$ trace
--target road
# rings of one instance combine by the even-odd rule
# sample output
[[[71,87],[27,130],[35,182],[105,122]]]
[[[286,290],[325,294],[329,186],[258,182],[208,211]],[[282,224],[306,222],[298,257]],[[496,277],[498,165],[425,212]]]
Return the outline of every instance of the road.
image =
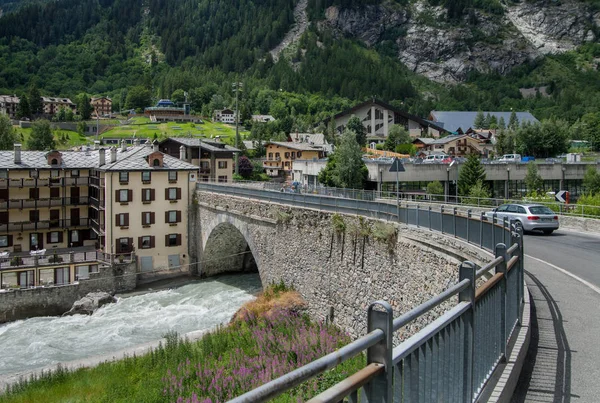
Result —
[[[600,400],[600,337],[600,245],[600,236],[590,235],[561,230],[550,236],[525,235],[526,279],[532,298],[532,336],[528,355],[512,402],[596,402]]]

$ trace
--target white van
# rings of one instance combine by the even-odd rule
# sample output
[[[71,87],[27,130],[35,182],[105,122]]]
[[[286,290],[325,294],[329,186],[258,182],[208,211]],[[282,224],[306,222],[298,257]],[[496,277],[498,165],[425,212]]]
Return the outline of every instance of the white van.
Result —
[[[508,162],[506,163],[512,162],[514,163],[521,162],[521,155],[519,154],[505,154],[497,161],[500,162]]]
[[[433,154],[428,156],[424,159],[422,163],[426,164],[441,163],[446,159],[450,157],[449,156],[444,154]]]

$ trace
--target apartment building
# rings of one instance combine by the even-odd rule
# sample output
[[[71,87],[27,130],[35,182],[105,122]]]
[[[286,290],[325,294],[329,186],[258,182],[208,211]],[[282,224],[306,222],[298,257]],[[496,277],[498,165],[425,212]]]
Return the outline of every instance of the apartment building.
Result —
[[[42,97],[42,104],[43,114],[48,115],[54,115],[62,108],[66,108],[71,109],[76,114],[76,106],[69,98],[51,97]]]
[[[19,98],[15,96],[5,95],[0,95],[0,114],[6,114],[13,120],[16,116],[17,110],[19,102]]]
[[[94,111],[93,115],[101,117],[105,116],[109,116],[112,112],[112,99],[105,97],[98,97],[96,98],[92,98],[90,102],[91,106],[93,107]]]
[[[234,170],[234,154],[240,152],[240,150],[221,142],[215,141],[203,140],[196,138],[179,138],[175,137],[164,140],[160,143],[159,148],[163,153],[190,163],[199,169],[199,181],[206,181],[231,182]]]
[[[236,114],[233,110],[229,109],[225,109],[221,110],[215,110],[213,114],[213,121],[216,122],[226,123],[230,124],[234,124],[236,120]]]
[[[310,160],[324,158],[326,154],[324,150],[306,143],[280,142],[270,142],[265,144],[266,150],[266,158],[263,163],[263,166],[267,175],[275,177],[280,176],[286,177],[291,175],[293,164],[295,160]]]
[[[15,145],[15,151],[0,151],[0,286],[5,287],[28,287],[46,284],[66,284],[88,277],[108,255],[118,259],[136,258],[139,272],[170,269],[189,263],[187,232],[187,208],[191,199],[197,178],[197,167],[158,151],[158,144],[127,147],[123,142],[120,148],[74,151],[21,151],[21,145]]]

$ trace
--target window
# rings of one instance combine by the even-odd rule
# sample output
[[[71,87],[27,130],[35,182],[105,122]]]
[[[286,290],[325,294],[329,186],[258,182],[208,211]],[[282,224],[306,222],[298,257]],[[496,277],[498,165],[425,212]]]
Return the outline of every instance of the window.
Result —
[[[89,266],[90,270],[90,273],[98,273],[99,271],[99,266],[97,265],[91,265]]]
[[[76,266],[75,280],[85,280],[89,279],[90,267],[91,266],[85,265],[81,266]]]
[[[71,177],[79,177],[80,175],[80,171],[78,170],[71,170]]]
[[[227,180],[227,176],[218,176],[218,182],[221,183],[225,183],[229,180]]]
[[[143,236],[139,238],[139,245],[138,245],[140,249],[148,249],[153,247],[152,243],[154,243],[152,241],[154,237],[150,236]]]
[[[53,198],[59,198],[60,196],[60,187],[51,187],[50,190],[50,197]]]
[[[39,221],[39,211],[37,210],[31,210],[29,213],[29,221],[33,223]]]
[[[153,212],[142,212],[142,225],[149,225],[154,224],[155,220],[155,213]]]
[[[160,160],[158,159],[154,159],[153,162],[153,166],[156,167],[160,167]]]
[[[49,238],[48,243],[58,243],[60,242],[59,238],[59,234],[61,233],[57,232],[59,231],[49,232]]]
[[[151,180],[151,172],[149,171],[144,171],[141,173],[142,181],[142,182],[147,183],[149,183]]]
[[[117,253],[126,253],[131,251],[131,238],[121,238],[117,239]]]
[[[129,180],[129,173],[127,172],[120,172],[119,175],[119,182],[122,183],[127,183]]]
[[[7,179],[8,177],[8,171],[6,170],[0,170],[0,179]]]
[[[176,182],[177,180],[178,175],[177,171],[169,171],[168,174],[168,178],[169,182]]]
[[[142,189],[142,202],[147,203],[154,200],[154,189]]]
[[[181,222],[181,211],[168,211],[166,212],[165,213],[165,222],[168,223],[176,223]]]
[[[129,226],[129,214],[127,213],[119,213],[121,214],[116,214],[116,224],[121,227],[125,227]]]
[[[181,244],[181,235],[179,234],[167,234],[169,235],[165,235],[166,240],[165,238],[166,243],[165,246],[170,247],[176,246],[180,246]]]
[[[172,201],[181,199],[181,189],[179,188],[168,188],[166,189],[165,190],[165,198],[166,200],[170,200]]]
[[[300,158],[302,157],[302,152],[300,151],[297,152],[297,157]]]
[[[30,188],[29,191],[29,199],[39,199],[39,188]]]
[[[11,244],[10,240],[11,236],[9,235],[3,235],[5,236],[0,236],[0,247],[7,247],[11,246]]]
[[[60,173],[60,171],[58,170],[51,170],[50,173],[50,177],[53,178],[58,178]],[[55,161],[54,159],[52,165],[56,165]]]
[[[227,161],[219,161],[218,164],[218,168],[221,169],[226,169],[227,167]]]
[[[32,178],[38,178],[38,171],[36,170],[30,170],[29,175]]]
[[[127,189],[121,189],[123,190],[118,190],[118,201],[121,202],[126,202],[130,201],[129,198],[129,190]]]

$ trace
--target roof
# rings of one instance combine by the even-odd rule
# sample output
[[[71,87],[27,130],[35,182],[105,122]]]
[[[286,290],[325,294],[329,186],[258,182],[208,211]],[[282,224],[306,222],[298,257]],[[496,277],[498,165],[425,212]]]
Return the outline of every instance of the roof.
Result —
[[[433,144],[431,143],[435,140],[433,138],[421,137],[414,139],[413,142],[419,141],[426,145]]]
[[[460,127],[464,132],[471,128],[474,128],[474,122],[478,112],[470,111],[463,112],[459,111],[431,111],[430,116],[436,123],[448,131],[453,132],[457,131]],[[537,123],[538,121],[530,112],[515,112],[520,125],[523,122]],[[498,122],[502,116],[507,126],[512,112],[491,112],[483,111],[484,115],[496,116]]]
[[[148,164],[146,157],[153,152],[153,148],[149,146],[136,146],[132,147],[128,147],[126,151],[121,151],[121,148],[117,149],[117,162],[110,164],[111,153],[111,149],[68,151],[59,151],[61,155],[61,164],[57,166],[49,166],[47,156],[48,152],[44,151],[21,151],[21,164],[14,164],[14,151],[0,151],[0,169],[98,169],[107,171],[124,170],[197,170],[198,167],[163,153],[163,167],[153,167]],[[101,167],[99,165],[99,153],[104,151],[106,164]]]
[[[42,101],[45,103],[60,103],[73,104],[73,103],[69,98],[55,97],[42,97]]]
[[[452,141],[464,138],[469,137],[468,135],[450,135],[445,137],[433,140],[428,144],[446,144]]]
[[[9,95],[0,95],[0,102],[9,103],[19,103],[20,101],[20,99],[18,97]]]
[[[256,148],[256,141],[249,140],[246,140],[242,141],[244,145],[247,150],[255,150]]]
[[[104,96],[100,96],[102,97],[92,97],[90,102],[94,102],[100,100],[104,100],[102,99],[112,102],[112,99],[108,97]]]
[[[282,142],[276,142],[272,141],[266,143],[265,146],[272,144],[292,149],[303,151],[322,151],[322,150],[309,144],[305,143]]]
[[[337,114],[332,118],[336,119],[342,116],[354,113],[356,111],[366,105],[378,105],[382,107],[397,113],[405,118],[416,122],[422,125],[422,126],[431,127],[436,130],[443,132],[448,131],[443,127],[439,126],[438,122],[432,122],[401,110],[387,103],[377,99],[373,99],[358,104],[351,108]]]
[[[219,151],[240,152],[240,150],[236,148],[223,143],[212,141],[203,140],[198,138],[180,137],[171,137],[167,139],[162,141],[161,144],[169,140],[176,142],[189,147],[200,147],[205,149],[209,151]]]
[[[307,133],[295,133],[290,135],[292,142],[297,143],[306,143],[310,145],[324,145],[328,144],[323,133],[313,133],[315,134]]]

